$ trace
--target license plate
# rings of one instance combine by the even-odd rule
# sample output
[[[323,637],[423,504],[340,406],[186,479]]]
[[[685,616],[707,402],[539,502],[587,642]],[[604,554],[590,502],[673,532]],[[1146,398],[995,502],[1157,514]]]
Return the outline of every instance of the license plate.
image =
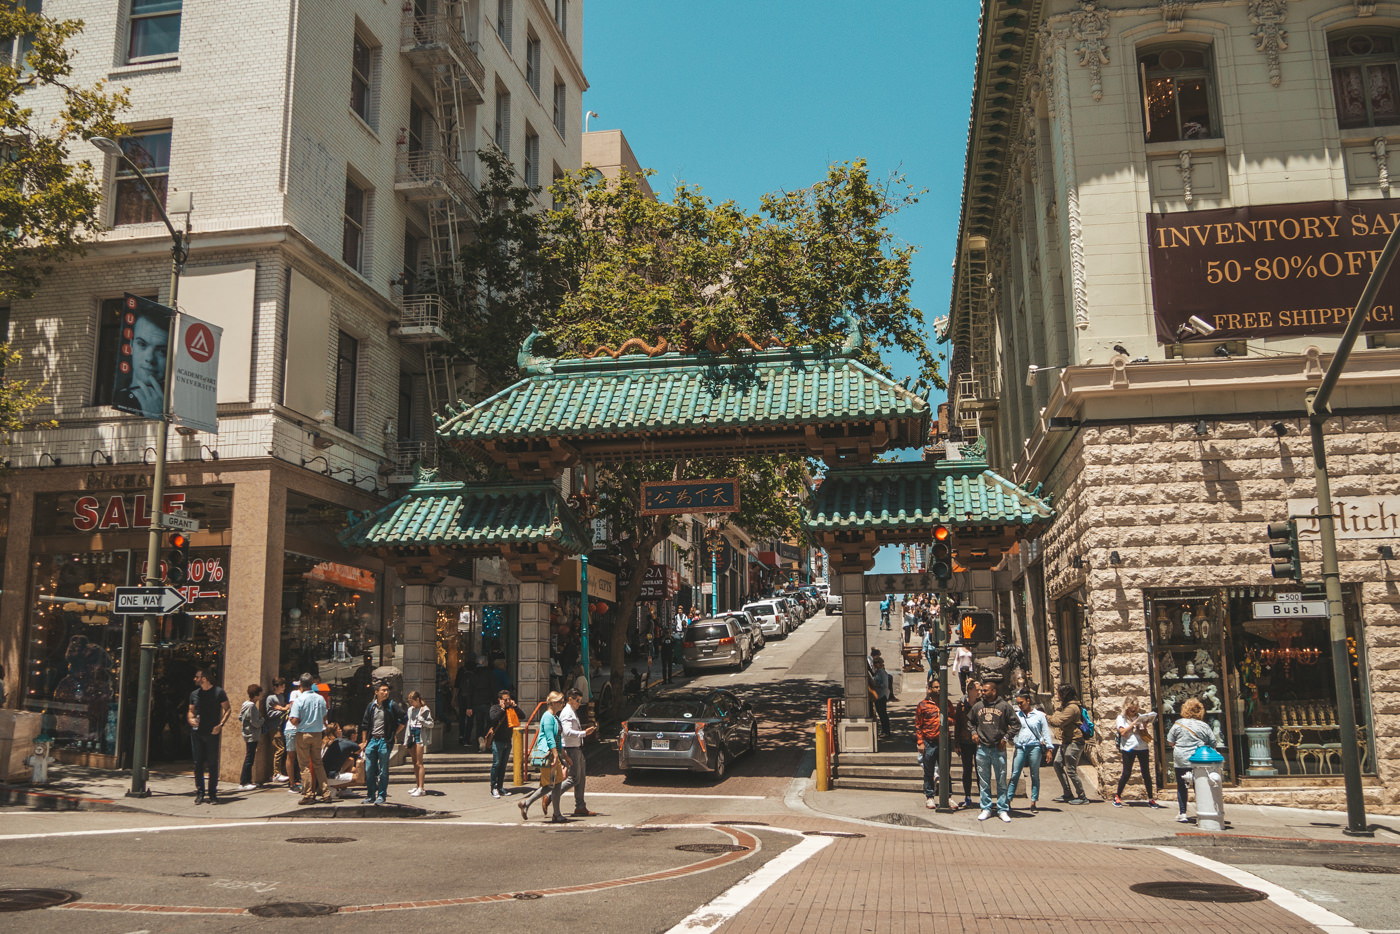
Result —
[[[670,750],[670,741],[666,739],[654,739],[652,742],[652,750]]]
[[[714,648],[706,648],[702,650],[702,655],[714,655]]]

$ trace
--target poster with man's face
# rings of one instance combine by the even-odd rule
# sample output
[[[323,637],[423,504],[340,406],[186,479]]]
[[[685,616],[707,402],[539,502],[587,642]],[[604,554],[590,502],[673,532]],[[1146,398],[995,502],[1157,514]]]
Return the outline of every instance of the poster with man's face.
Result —
[[[153,419],[164,419],[166,406],[164,386],[171,320],[174,314],[171,308],[128,293],[124,297],[113,400],[113,406],[119,410]]]

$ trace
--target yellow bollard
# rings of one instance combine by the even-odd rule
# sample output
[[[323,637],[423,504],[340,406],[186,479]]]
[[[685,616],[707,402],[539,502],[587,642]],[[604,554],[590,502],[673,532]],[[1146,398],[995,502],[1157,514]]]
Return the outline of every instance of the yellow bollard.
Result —
[[[513,772],[514,785],[519,788],[525,784],[525,762],[524,735],[518,727],[513,731],[512,742]]]
[[[815,729],[816,783],[816,791],[828,791],[830,787],[830,777],[828,767],[828,742],[827,731],[825,722],[817,722]]]

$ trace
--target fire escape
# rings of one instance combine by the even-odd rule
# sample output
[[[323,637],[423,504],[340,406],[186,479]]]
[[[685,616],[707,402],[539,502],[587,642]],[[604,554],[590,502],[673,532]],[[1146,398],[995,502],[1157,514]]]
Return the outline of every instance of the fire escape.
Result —
[[[432,90],[431,131],[403,133],[396,156],[395,189],[409,201],[423,205],[427,216],[429,260],[438,280],[445,276],[461,281],[460,245],[478,214],[477,192],[463,166],[471,156],[467,108],[483,102],[485,74],[476,43],[468,39],[462,0],[404,0],[400,51]],[[439,291],[419,291],[411,276],[396,296],[400,312],[399,340],[422,345],[429,412],[435,416],[458,397],[454,364],[443,322],[444,300]],[[399,443],[395,455],[397,476],[408,475],[414,462],[434,465],[437,461],[435,440]]]

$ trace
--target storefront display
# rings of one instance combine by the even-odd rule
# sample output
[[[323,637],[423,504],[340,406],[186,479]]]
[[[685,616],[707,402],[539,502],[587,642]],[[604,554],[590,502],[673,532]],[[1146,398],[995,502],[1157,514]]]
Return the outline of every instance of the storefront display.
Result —
[[[396,653],[392,626],[385,626],[379,609],[381,576],[368,570],[289,551],[284,557],[281,630],[278,672],[290,681],[309,672],[316,680],[329,685],[329,716],[337,722],[355,721],[370,700],[372,672],[381,665],[393,663]]]

